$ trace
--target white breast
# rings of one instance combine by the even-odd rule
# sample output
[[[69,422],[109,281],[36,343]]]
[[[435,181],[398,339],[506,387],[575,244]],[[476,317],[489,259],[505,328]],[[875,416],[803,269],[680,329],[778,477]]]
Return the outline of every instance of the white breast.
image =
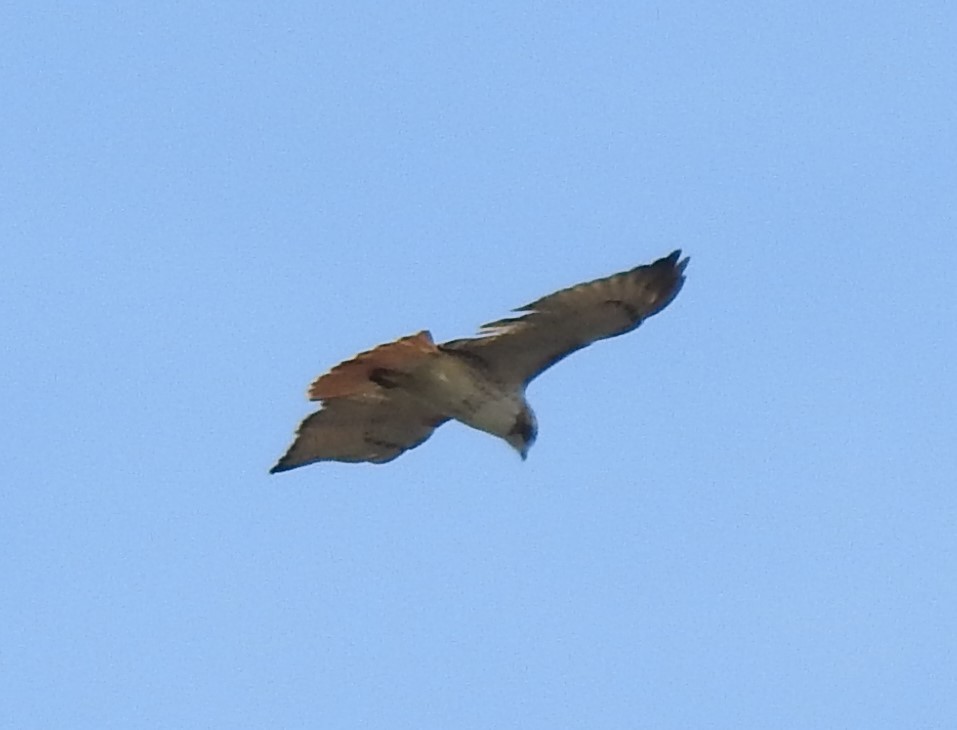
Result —
[[[503,437],[512,430],[523,406],[521,402],[513,396],[504,396],[494,400],[486,400],[480,404],[478,408],[470,413],[465,413],[455,418],[473,427],[492,434]]]
[[[520,413],[525,407],[524,398],[522,392],[505,392],[499,384],[490,380],[481,372],[459,358],[447,356],[434,359],[429,369],[416,379],[415,386],[418,395],[448,416],[480,430],[503,437],[511,431]]]

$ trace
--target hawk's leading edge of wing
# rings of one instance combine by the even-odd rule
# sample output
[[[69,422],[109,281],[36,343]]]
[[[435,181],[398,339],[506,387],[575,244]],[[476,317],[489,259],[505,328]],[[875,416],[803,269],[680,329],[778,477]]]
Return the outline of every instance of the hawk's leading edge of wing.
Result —
[[[388,390],[377,388],[373,391],[325,401],[322,408],[302,421],[292,445],[269,473],[274,473],[325,460],[384,463],[393,460],[405,451],[419,445],[430,437],[435,428],[445,422],[446,418],[431,411],[399,389]]]
[[[525,314],[488,323],[482,326],[479,337],[456,340],[442,345],[441,349],[458,351],[482,361],[506,383],[525,384],[549,367],[573,352],[598,340],[624,334],[638,327],[643,320],[661,311],[675,298],[684,281],[683,272],[689,259],[681,259],[678,251],[647,265],[561,290],[514,310]]]

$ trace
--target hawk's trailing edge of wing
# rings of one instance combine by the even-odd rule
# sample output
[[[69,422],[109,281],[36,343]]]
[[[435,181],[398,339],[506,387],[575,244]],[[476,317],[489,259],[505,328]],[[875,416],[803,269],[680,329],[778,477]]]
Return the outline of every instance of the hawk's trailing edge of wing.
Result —
[[[336,366],[311,384],[308,397],[322,401],[322,408],[301,422],[291,447],[271,470],[272,474],[323,460],[385,463],[425,441],[439,425],[452,418],[503,439],[524,458],[537,433],[536,419],[524,395],[527,382],[569,354],[596,341],[629,332],[666,307],[681,289],[688,260],[677,251],[650,264],[561,290],[516,309],[517,315],[483,325],[478,336],[435,345],[427,330],[374,348]]]
[[[684,270],[690,259],[680,259],[680,249],[650,264],[560,290],[514,310],[520,315],[483,324],[478,337],[453,341],[442,345],[443,349],[462,351],[486,362],[502,380],[516,385],[525,384],[549,367],[573,352],[598,340],[624,334],[638,327],[642,321],[664,309],[676,297],[684,282]]]

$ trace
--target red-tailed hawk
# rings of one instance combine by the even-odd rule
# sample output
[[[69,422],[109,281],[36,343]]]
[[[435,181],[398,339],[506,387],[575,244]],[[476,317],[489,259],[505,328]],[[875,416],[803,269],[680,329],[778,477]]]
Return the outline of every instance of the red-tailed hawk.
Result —
[[[555,292],[515,310],[522,314],[483,325],[478,336],[435,345],[428,330],[376,347],[338,365],[312,383],[307,393],[310,400],[322,402],[322,408],[301,422],[292,446],[271,470],[272,474],[323,460],[386,463],[427,440],[436,428],[451,418],[506,440],[524,459],[537,434],[536,419],[524,396],[527,384],[551,365],[595,341],[627,333],[667,306],[682,287],[687,258],[680,260],[680,250],[650,264]]]

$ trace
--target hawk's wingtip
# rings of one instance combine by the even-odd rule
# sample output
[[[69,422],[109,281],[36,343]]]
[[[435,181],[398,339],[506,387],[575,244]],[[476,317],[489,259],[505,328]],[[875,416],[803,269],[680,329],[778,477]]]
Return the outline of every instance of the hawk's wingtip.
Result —
[[[677,270],[679,274],[682,274],[690,261],[690,256],[681,257],[682,253],[682,249],[679,248],[675,250],[670,254],[662,259],[662,261],[666,262]]]

